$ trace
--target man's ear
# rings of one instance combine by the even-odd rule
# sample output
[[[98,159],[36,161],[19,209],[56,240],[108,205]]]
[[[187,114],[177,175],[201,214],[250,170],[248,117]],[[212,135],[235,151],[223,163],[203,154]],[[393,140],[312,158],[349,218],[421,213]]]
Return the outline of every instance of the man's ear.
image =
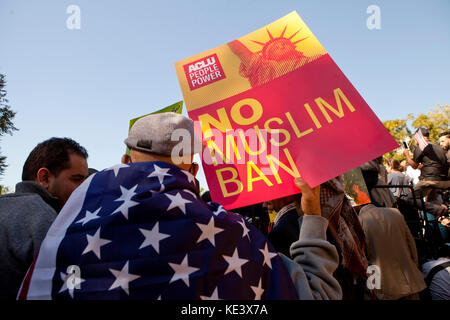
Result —
[[[124,165],[125,164],[131,163],[131,157],[129,155],[125,154],[122,157],[121,161]]]
[[[51,174],[49,170],[46,168],[44,167],[39,169],[36,175],[36,182],[40,184],[41,186],[47,190],[48,190],[50,182],[50,178]]]

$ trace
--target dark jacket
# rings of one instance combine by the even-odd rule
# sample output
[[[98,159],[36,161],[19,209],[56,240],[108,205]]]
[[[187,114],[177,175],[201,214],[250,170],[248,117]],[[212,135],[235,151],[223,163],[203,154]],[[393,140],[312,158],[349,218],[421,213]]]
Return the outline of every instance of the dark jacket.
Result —
[[[419,178],[420,180],[429,181],[444,181],[448,180],[448,173],[449,167],[444,150],[439,146],[433,143],[429,143],[422,152],[418,146],[414,151],[414,156],[413,160],[417,163],[422,163],[421,174]]]
[[[37,183],[29,181],[21,182],[16,185],[16,192],[0,196],[0,299],[15,299],[23,279],[37,252],[50,226],[56,217],[58,208],[58,202],[57,198],[53,197],[41,186]]]
[[[290,257],[290,247],[292,243],[298,240],[300,231],[300,227],[298,221],[299,217],[295,209],[294,209],[287,212],[282,216],[274,227],[273,227],[268,235],[269,240],[277,251],[282,253],[288,257]]]
[[[268,238],[278,252],[282,253],[288,257],[292,258],[290,248],[293,243],[298,239],[302,225],[303,217],[299,217],[296,209],[291,207],[291,208],[285,211],[268,234]],[[364,287],[365,283],[359,279],[355,282],[351,273],[339,264],[333,275],[337,280],[342,288],[343,299],[350,300],[362,300],[364,295]],[[332,237],[327,233],[327,237],[326,239],[332,243]]]

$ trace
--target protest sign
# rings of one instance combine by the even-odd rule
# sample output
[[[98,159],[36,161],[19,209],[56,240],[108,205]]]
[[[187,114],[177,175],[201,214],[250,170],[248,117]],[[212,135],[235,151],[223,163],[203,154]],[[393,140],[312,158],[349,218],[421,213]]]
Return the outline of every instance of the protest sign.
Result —
[[[199,121],[198,128],[205,147],[202,156],[203,167],[212,199],[230,209],[290,195],[299,192],[293,183],[294,177],[300,176],[313,187],[398,147],[395,141],[377,117],[295,11],[265,27],[224,45],[175,63],[175,67],[189,116],[195,121]]]
[[[147,114],[130,120],[129,126],[129,130],[130,132],[131,128],[137,120],[148,115],[153,114],[168,112],[174,112],[180,114],[182,113],[183,101],[180,101],[176,103],[164,108],[159,110],[152,113]],[[130,155],[130,151],[127,147],[126,149],[126,154],[129,155]]]

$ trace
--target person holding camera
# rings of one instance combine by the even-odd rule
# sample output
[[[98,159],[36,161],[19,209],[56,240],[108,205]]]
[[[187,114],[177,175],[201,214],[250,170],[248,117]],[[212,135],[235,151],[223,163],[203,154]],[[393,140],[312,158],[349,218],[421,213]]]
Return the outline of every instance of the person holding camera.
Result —
[[[419,128],[417,134],[419,139],[419,146],[414,149],[413,158],[411,158],[407,149],[403,152],[409,165],[414,169],[418,168],[421,163],[422,165],[419,181],[414,187],[414,192],[417,197],[426,197],[427,201],[426,206],[426,210],[435,216],[438,217],[447,213],[448,209],[442,205],[435,205],[430,203],[431,200],[436,198],[436,189],[450,189],[450,182],[448,175],[449,165],[446,158],[444,150],[439,146],[433,143],[429,142],[429,131],[424,128]]]

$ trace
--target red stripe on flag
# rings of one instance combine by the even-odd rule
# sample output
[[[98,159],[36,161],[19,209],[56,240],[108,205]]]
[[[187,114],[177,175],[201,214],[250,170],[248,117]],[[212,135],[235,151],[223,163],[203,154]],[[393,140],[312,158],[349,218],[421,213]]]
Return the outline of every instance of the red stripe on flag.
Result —
[[[22,287],[19,293],[17,300],[27,300],[27,297],[32,275],[34,270],[35,265],[39,254],[39,250],[35,258],[27,273],[23,282]]]

